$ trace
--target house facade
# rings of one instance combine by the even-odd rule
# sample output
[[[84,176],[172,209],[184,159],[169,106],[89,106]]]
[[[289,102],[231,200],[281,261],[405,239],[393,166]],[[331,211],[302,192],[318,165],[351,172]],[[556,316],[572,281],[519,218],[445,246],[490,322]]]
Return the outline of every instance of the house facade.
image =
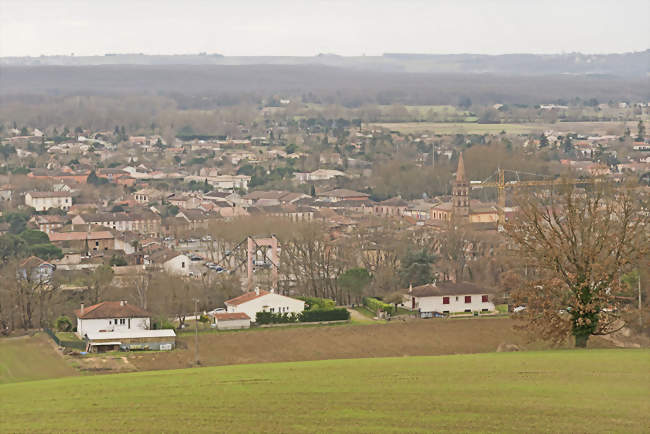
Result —
[[[32,207],[37,211],[46,211],[52,208],[57,208],[65,211],[69,210],[72,205],[72,198],[69,192],[30,192],[25,195],[25,205]]]
[[[136,306],[131,305],[126,301],[109,301],[86,307],[82,304],[80,308],[74,312],[77,317],[77,335],[87,342],[86,350],[90,352],[99,352],[119,350],[172,350],[175,346],[175,332],[171,330],[151,330],[150,313]]]
[[[439,282],[435,283],[409,288],[404,305],[414,311],[419,311],[421,317],[425,318],[434,316],[434,314],[466,313],[479,312],[491,312],[495,310],[495,306],[491,300],[491,291],[469,283]]]
[[[304,301],[285,296],[268,291],[257,289],[229,300],[225,302],[227,313],[245,313],[250,318],[251,322],[255,322],[257,312],[261,312],[297,314],[304,311],[305,303]]]

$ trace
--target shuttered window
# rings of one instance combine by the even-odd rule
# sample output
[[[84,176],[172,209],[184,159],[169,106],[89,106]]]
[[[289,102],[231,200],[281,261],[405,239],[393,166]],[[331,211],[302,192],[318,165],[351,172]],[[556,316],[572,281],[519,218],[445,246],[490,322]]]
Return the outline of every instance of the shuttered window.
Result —
[[[443,304],[450,304],[450,300],[449,297],[443,297]]]
[[[471,303],[472,301],[472,297],[470,296],[465,296],[465,303]]]

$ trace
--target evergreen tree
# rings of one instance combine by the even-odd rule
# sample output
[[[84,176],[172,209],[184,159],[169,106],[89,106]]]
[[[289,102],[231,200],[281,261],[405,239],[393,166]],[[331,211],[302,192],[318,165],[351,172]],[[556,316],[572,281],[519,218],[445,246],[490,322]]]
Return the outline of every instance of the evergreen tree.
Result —
[[[637,141],[644,141],[645,139],[645,131],[646,133],[645,126],[643,120],[639,120],[638,126]]]

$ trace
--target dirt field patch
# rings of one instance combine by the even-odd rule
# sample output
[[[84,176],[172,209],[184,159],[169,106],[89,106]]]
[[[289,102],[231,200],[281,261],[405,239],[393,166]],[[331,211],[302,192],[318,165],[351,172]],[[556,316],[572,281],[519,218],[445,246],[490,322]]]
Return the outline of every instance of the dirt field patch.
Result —
[[[481,318],[477,319],[421,320],[407,322],[392,322],[387,324],[330,326],[284,329],[268,329],[242,332],[206,333],[199,335],[199,353],[201,364],[206,366],[251,363],[301,361],[313,360],[453,354],[493,352],[502,344],[515,344],[524,349],[541,349],[549,347],[543,343],[529,343],[527,337],[513,329],[514,321],[508,318]],[[167,353],[130,354],[129,361],[140,370],[185,368],[191,366],[194,360],[194,336],[186,335],[178,338],[180,349]],[[612,343],[593,338],[589,343],[594,347],[613,347]]]

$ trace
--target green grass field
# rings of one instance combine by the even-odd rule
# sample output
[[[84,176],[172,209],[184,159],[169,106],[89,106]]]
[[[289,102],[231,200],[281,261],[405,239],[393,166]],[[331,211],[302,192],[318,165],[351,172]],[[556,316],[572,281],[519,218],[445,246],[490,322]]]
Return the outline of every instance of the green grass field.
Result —
[[[48,337],[42,333],[32,338],[27,336],[7,339],[0,339],[0,384],[10,382],[45,379],[74,375],[78,372],[68,364],[61,355],[57,353]]]
[[[558,351],[342,360],[246,365],[58,379],[0,385],[0,432],[62,431],[213,432],[411,432],[457,431],[647,432],[650,423],[650,350],[560,350]]]

